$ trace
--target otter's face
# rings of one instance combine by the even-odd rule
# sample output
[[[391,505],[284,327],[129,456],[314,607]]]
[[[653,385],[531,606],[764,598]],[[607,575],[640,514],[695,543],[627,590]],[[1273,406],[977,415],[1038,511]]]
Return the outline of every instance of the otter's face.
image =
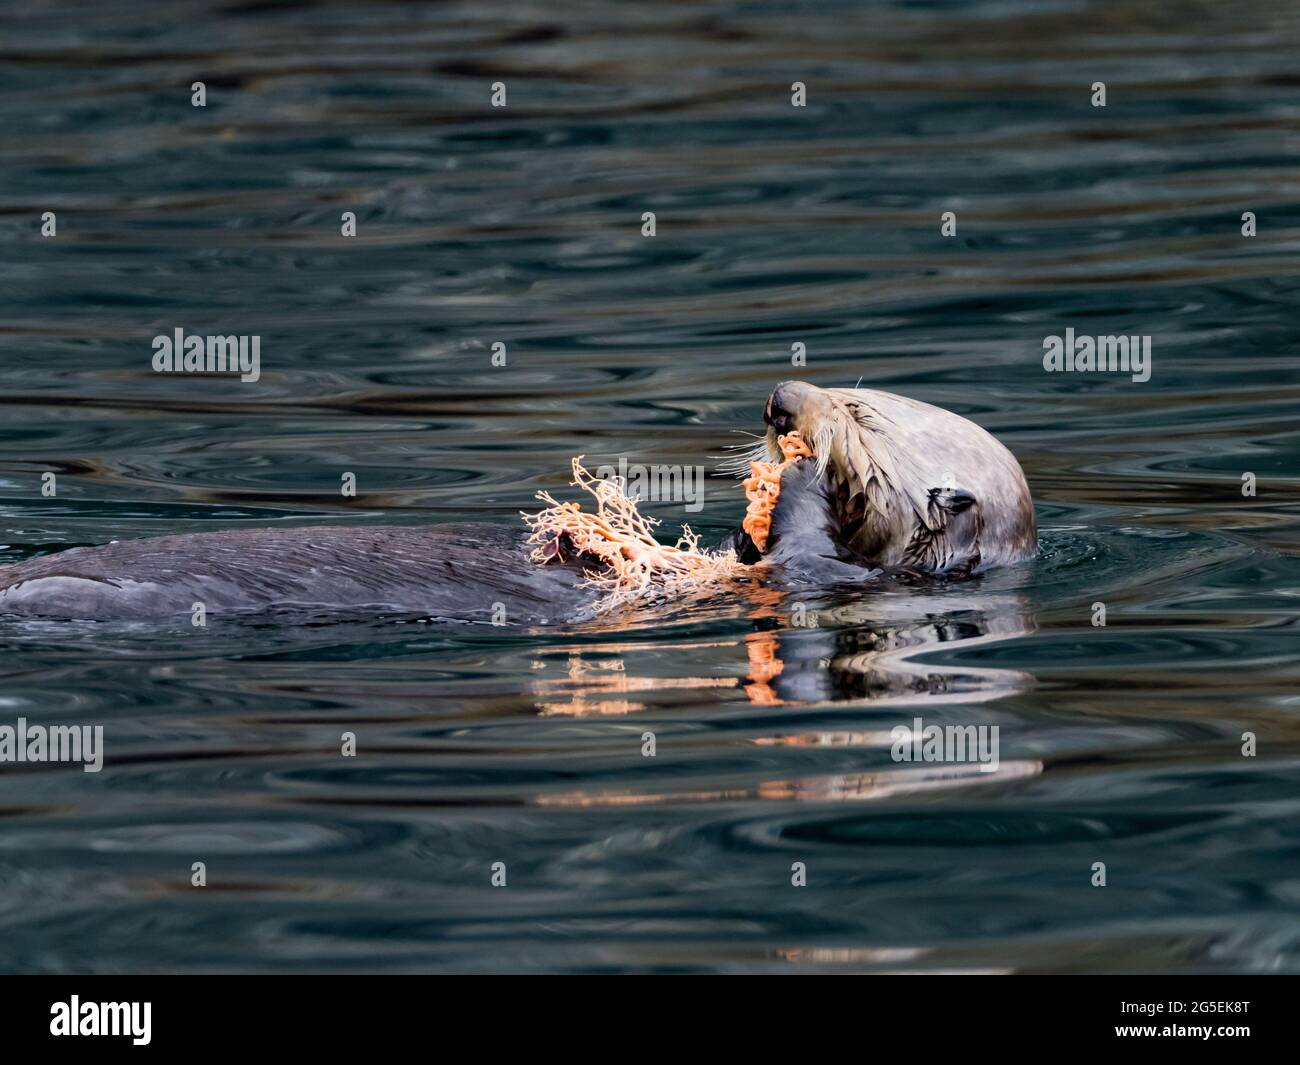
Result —
[[[764,443],[773,462],[781,459],[777,436],[797,429],[817,460],[818,474],[825,479],[833,513],[843,542],[866,554],[891,534],[892,470],[888,455],[883,453],[879,436],[871,427],[871,411],[849,390],[828,390],[795,380],[779,384],[769,396],[763,417],[769,428]]]
[[[856,435],[858,411],[852,401],[844,399],[836,391],[823,389],[803,382],[787,381],[778,385],[768,397],[763,419],[768,426],[767,442],[779,461],[780,455],[776,445],[777,436],[797,429],[815,453],[824,471],[835,457],[832,453],[849,435]]]

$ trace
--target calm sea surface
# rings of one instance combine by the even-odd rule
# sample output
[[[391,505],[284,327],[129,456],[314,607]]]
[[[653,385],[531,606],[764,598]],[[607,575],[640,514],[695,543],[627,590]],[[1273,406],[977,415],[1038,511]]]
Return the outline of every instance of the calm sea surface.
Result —
[[[0,562],[113,539],[252,526],[471,520],[513,525],[539,489],[567,492],[569,457],[706,466],[705,508],[650,504],[669,529],[686,520],[712,540],[739,521],[744,499],[717,459],[758,429],[764,396],[782,378],[879,387],[952,408],[992,430],[1021,459],[1038,504],[1040,561],[944,588],[804,597],[818,625],[796,626],[781,596],[701,600],[542,629],[211,618],[207,627],[0,620],[0,722],[103,725],[107,763],[98,775],[65,765],[0,766],[0,969],[8,971],[1300,971],[1300,169],[1300,9],[1280,2],[935,3],[436,4],[74,3],[11,6],[0,37]],[[153,374],[151,338],[175,330],[262,336],[262,380]],[[1043,337],[1064,332],[1152,336],[1152,379],[1043,372]],[[889,730],[915,720],[1000,728],[1000,768],[894,762]],[[939,235],[941,212],[956,212],[957,237]],[[340,757],[341,733],[356,733],[358,757]],[[191,107],[192,82],[206,82],[207,108]]]

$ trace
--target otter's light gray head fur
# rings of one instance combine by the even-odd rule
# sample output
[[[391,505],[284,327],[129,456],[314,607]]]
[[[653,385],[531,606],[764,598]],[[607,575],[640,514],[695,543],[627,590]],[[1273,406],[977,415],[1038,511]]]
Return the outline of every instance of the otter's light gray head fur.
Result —
[[[822,388],[797,380],[780,383],[769,396],[764,417],[770,429],[756,451],[779,462],[778,435],[797,428],[817,459],[819,473],[826,478],[844,542],[865,558],[884,566],[914,565],[919,556],[930,560],[923,568],[944,569],[957,561],[952,553],[973,548],[972,567],[1010,562],[1033,556],[1038,551],[1033,506],[1026,481],[1015,457],[985,430],[952,412],[900,396],[870,389]],[[959,536],[968,542],[966,548],[954,542]]]

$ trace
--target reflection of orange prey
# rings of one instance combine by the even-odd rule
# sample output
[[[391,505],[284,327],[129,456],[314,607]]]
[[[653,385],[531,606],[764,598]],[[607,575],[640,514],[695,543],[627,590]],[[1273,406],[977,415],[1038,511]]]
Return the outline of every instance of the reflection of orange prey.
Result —
[[[778,589],[766,587],[756,582],[747,582],[736,585],[736,600],[745,602],[748,608],[746,612],[748,618],[755,621],[759,620],[784,617],[785,613],[782,609],[786,601],[786,593]],[[763,564],[755,565],[756,570]]]
[[[741,526],[760,551],[766,550],[771,524],[771,515],[779,496],[781,475],[790,464],[799,458],[812,456],[812,452],[797,429],[778,437],[777,441],[785,460],[778,464],[761,461],[751,461],[751,476],[744,480],[743,484],[749,504]]]
[[[783,671],[784,665],[777,653],[779,645],[776,636],[770,633],[758,633],[746,637],[746,646],[749,663],[748,677],[751,681],[744,689],[751,701],[759,705],[776,705],[782,702],[768,683]]]
[[[579,655],[570,653],[566,677],[562,679],[540,679],[529,684],[541,696],[571,696],[563,701],[545,701],[538,704],[542,716],[603,716],[628,714],[645,709],[645,703],[620,698],[594,699],[594,695],[623,695],[646,691],[676,689],[735,688],[735,678],[702,678],[692,677],[666,678],[627,676],[622,658],[585,661]]]

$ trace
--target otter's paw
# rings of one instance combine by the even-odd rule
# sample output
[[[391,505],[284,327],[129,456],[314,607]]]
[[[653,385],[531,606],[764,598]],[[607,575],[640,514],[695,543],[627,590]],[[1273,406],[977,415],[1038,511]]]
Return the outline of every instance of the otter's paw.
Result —
[[[945,486],[928,489],[927,523],[918,528],[904,556],[904,565],[927,573],[957,577],[969,575],[981,563],[980,536],[982,529],[982,516],[978,499],[970,492],[959,487]]]

